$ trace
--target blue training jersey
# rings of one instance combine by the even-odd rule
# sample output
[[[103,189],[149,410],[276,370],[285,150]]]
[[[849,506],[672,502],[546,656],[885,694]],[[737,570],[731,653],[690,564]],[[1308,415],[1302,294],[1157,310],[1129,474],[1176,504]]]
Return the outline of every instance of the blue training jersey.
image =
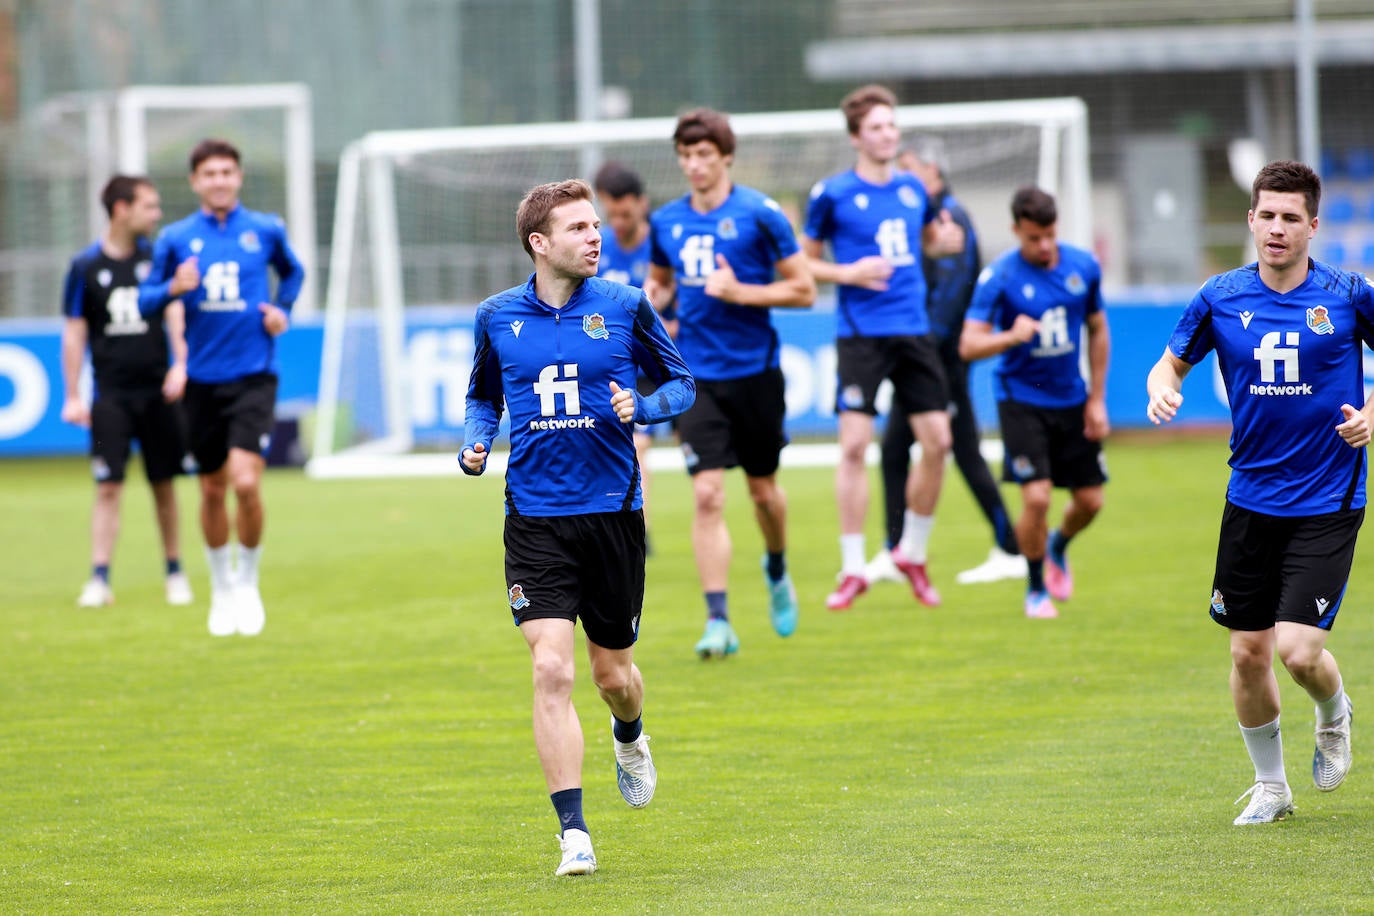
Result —
[[[1344,420],[1340,405],[1364,406],[1363,343],[1374,341],[1374,292],[1366,278],[1310,260],[1307,278],[1299,287],[1283,295],[1264,286],[1256,263],[1212,277],[1193,297],[1169,340],[1169,352],[1194,365],[1213,349],[1216,353],[1233,420],[1228,500],[1242,508],[1277,516],[1306,516],[1365,506],[1366,448],[1350,448],[1333,429]]]
[[[503,400],[510,413],[511,444],[506,485],[506,514],[547,517],[626,511],[642,507],[639,471],[630,424],[621,423],[611,406],[611,381],[632,392],[640,372],[660,387],[652,395],[636,397],[635,423],[654,423],[674,417],[693,405],[696,384],[642,290],[596,278],[586,279],[560,310],[537,299],[533,275],[527,283],[492,296],[480,305],[475,323],[475,357],[467,396],[464,450],[480,442],[488,452],[497,434]]]
[[[1026,314],[1040,321],[1039,337],[1003,352],[994,374],[994,390],[997,401],[1014,401],[1044,408],[1065,408],[1086,403],[1087,389],[1080,366],[1084,321],[1103,309],[1100,269],[1094,257],[1085,250],[1061,243],[1058,247],[1058,263],[1052,270],[1029,263],[1016,248],[1008,251],[983,270],[965,318],[990,323],[995,331],[1010,329],[1018,314]]]
[[[150,275],[140,288],[139,307],[147,315],[170,301],[169,288],[178,264],[196,256],[201,276],[201,286],[179,297],[185,306],[188,353],[187,378],[201,383],[221,383],[276,370],[274,339],[263,327],[260,304],[269,303],[289,311],[304,281],[304,269],[288,243],[284,224],[279,217],[249,210],[239,205],[222,222],[202,209],[163,229],[155,244]],[[279,277],[276,295],[272,295],[268,267]]]
[[[597,275],[604,279],[638,288],[643,286],[650,265],[651,241],[648,234],[640,244],[632,249],[626,249],[621,247],[614,232],[604,226],[601,232],[602,243]]]
[[[756,375],[780,366],[779,341],[767,308],[729,303],[704,294],[706,279],[716,268],[716,257],[723,254],[741,283],[762,284],[773,282],[776,264],[800,251],[791,225],[777,203],[757,190],[736,185],[722,204],[707,214],[692,209],[689,194],[662,207],[651,216],[652,264],[673,269],[675,276],[679,328],[677,344],[697,379],[723,381]]]
[[[867,256],[880,255],[894,267],[885,291],[846,285],[837,286],[837,336],[841,338],[910,335],[923,335],[931,331],[926,308],[926,283],[921,264],[923,228],[934,218],[922,183],[910,173],[897,172],[886,185],[872,185],[852,170],[822,180],[812,188],[804,232],[812,240],[829,241],[836,264],[849,264]]]

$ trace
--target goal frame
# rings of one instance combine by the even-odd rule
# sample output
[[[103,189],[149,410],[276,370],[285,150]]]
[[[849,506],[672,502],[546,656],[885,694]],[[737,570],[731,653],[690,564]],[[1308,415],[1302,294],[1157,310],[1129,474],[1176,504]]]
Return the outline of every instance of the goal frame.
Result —
[[[404,476],[408,457],[417,468],[435,466],[423,456],[407,456],[414,444],[405,356],[405,307],[393,164],[399,158],[436,152],[550,148],[582,150],[585,162],[594,162],[602,145],[619,141],[669,141],[677,122],[674,117],[372,132],[348,144],[341,154],[330,254],[329,284],[325,296],[321,366],[313,446],[307,472],[316,477],[348,476],[365,467],[369,475],[388,471]],[[1078,97],[898,106],[895,123],[904,131],[1002,124],[1040,128],[1037,185],[1061,198],[1060,236],[1070,243],[1090,248],[1093,236],[1086,104]],[[378,337],[385,433],[375,440],[336,451],[334,446],[354,252],[364,206],[369,234],[369,254]],[[835,109],[730,115],[735,137],[784,136],[844,129],[841,117]]]

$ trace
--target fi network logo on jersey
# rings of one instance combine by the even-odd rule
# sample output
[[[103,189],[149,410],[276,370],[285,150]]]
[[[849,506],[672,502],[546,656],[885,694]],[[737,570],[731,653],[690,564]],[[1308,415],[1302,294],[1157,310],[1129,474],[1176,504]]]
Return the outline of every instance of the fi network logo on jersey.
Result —
[[[1266,396],[1312,395],[1313,390],[1310,384],[1301,383],[1298,356],[1299,333],[1294,331],[1284,332],[1273,331],[1263,335],[1259,346],[1253,349],[1253,356],[1260,364],[1260,384],[1251,384],[1248,392],[1253,395]],[[1282,384],[1278,384],[1278,370],[1281,365],[1283,375]],[[1279,345],[1282,337],[1283,345]]]
[[[580,396],[577,378],[578,364],[565,364],[561,367],[555,364],[544,367],[540,372],[539,380],[532,385],[532,390],[540,398],[540,412],[542,417],[554,419],[530,420],[529,427],[530,431],[572,429],[576,428],[587,429],[595,427],[595,417],[580,417]],[[563,398],[563,416],[558,415],[558,396]]]

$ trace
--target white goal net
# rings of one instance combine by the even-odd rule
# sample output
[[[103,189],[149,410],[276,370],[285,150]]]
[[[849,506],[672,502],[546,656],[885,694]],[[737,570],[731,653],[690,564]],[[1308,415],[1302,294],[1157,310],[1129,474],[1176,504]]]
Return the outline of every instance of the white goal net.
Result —
[[[332,240],[318,406],[309,471],[319,476],[383,473],[457,472],[451,449],[461,441],[465,391],[472,358],[471,311],[486,296],[525,281],[532,267],[516,236],[513,216],[521,196],[534,184],[576,176],[589,178],[601,161],[617,160],[640,172],[655,207],[686,192],[671,141],[675,118],[370,133],[347,146],[341,160]],[[906,137],[931,134],[944,140],[951,184],[980,227],[1000,228],[1010,223],[1007,207],[1013,189],[1032,182],[1058,195],[1061,238],[1087,247],[1091,242],[1086,106],[1078,98],[899,107],[896,118]],[[809,190],[818,179],[852,166],[854,155],[838,110],[732,115],[737,142],[733,179],[771,194],[801,224]],[[994,234],[983,239],[985,258],[1003,247]]]

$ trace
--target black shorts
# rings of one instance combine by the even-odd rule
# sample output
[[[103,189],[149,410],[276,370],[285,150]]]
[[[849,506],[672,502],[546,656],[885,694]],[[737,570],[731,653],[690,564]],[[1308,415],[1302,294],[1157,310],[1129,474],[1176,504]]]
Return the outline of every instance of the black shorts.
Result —
[[[190,434],[191,451],[202,473],[212,473],[222,467],[231,448],[237,448],[262,454],[266,453],[274,423],[274,411],[278,378],[268,372],[224,383],[200,383],[188,380],[184,397]]]
[[[836,411],[857,411],[876,416],[876,395],[882,380],[890,379],[894,387],[894,403],[901,403],[910,414],[947,409],[949,401],[948,383],[938,348],[931,336],[840,337],[837,342],[837,380]]]
[[[1333,625],[1346,590],[1364,509],[1346,510],[1313,516],[1293,517],[1272,516],[1235,506],[1227,501],[1221,523],[1210,611],[1213,620],[1229,629],[1247,631],[1267,630],[1278,621],[1296,622],[1329,630]]]
[[[92,474],[97,483],[124,481],[132,441],[137,440],[143,461],[145,475],[150,484],[170,480],[182,469],[186,451],[185,421],[180,403],[166,403],[159,389],[142,392],[100,392],[91,407],[91,440],[90,449]]]
[[[749,477],[772,476],[778,469],[781,451],[788,441],[784,427],[786,410],[784,377],[781,369],[773,369],[758,375],[725,381],[697,381],[695,404],[678,418],[678,429],[688,474],[740,466]]]
[[[625,649],[636,643],[643,603],[645,576],[645,528],[642,510],[557,517],[507,516],[504,531],[507,600],[517,626],[528,620],[550,618],[576,620],[580,618],[588,641],[607,649]]]
[[[1013,401],[1000,401],[998,405],[1001,436],[1004,444],[1003,481],[1021,485],[1036,480],[1050,479],[1055,487],[1074,489],[1103,485],[1108,479],[1100,442],[1089,440],[1084,434],[1084,405],[1065,408],[1044,408]]]

